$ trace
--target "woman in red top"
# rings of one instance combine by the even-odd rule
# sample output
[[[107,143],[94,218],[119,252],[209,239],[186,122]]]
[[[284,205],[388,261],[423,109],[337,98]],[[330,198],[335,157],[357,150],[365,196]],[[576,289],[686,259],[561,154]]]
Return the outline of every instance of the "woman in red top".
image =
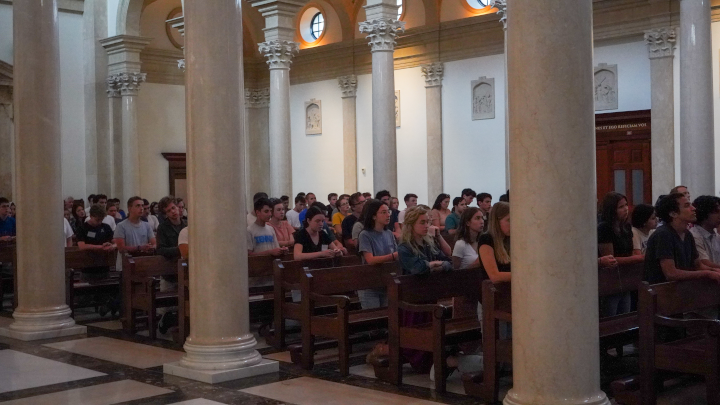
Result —
[[[285,207],[281,200],[274,198],[270,200],[272,209],[272,215],[268,224],[274,228],[280,247],[290,247],[294,246],[295,242],[293,234],[296,230],[289,223],[285,218]]]

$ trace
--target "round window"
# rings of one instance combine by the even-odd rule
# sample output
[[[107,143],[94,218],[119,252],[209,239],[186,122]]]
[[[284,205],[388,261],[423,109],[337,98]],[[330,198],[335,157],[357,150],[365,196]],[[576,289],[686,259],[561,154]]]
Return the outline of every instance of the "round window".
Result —
[[[313,39],[317,40],[321,35],[324,29],[324,18],[321,12],[317,12],[312,18],[310,25],[310,32]]]
[[[483,9],[489,6],[491,2],[491,0],[465,0],[468,5],[472,8],[478,10]]]

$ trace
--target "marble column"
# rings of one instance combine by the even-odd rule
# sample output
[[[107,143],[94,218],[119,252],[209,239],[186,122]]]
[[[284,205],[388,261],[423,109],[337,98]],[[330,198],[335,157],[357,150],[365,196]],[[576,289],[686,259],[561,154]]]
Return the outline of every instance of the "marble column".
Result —
[[[425,78],[426,86],[427,153],[428,196],[432,199],[443,192],[443,157],[442,122],[442,82],[444,70],[442,61],[421,66],[421,72]]]
[[[105,156],[109,156],[109,162],[99,164],[106,167],[106,172],[109,177],[111,195],[116,198],[120,198],[123,194],[122,172],[123,168],[122,141],[122,102],[120,88],[117,82],[117,75],[109,75],[106,81],[107,86],[108,108],[108,128],[106,137],[98,137],[98,146],[99,153]]]
[[[366,33],[372,53],[372,117],[373,161],[373,191],[388,190],[393,195],[397,195],[397,158],[395,112],[394,59],[393,57],[397,34],[404,32],[405,22],[397,21],[397,2],[393,0],[367,0],[365,7],[367,20],[359,24],[360,33]]]
[[[265,42],[259,44],[260,53],[266,57],[270,72],[269,135],[269,150],[274,159],[270,169],[269,195],[276,197],[292,194],[292,165],[289,90],[290,85],[289,74],[293,56],[299,52],[299,44],[294,41],[296,30],[294,20],[298,11],[306,4],[302,1],[296,0],[246,0],[265,17]]]
[[[14,141],[13,138],[13,92],[12,81],[5,83],[0,76],[0,145],[6,145],[0,149],[0,196],[7,198],[12,201],[13,197],[13,173],[14,151],[12,146]]]
[[[356,133],[357,129],[356,122],[356,102],[357,80],[356,75],[347,75],[338,78],[338,83],[342,93],[343,125],[343,150],[344,182],[344,192],[348,194],[352,194],[358,191],[357,147]]]
[[[252,212],[252,196],[258,192],[269,192],[270,176],[271,159],[269,143],[269,88],[260,89],[245,89],[245,108],[246,116],[245,125],[247,136],[246,160],[247,201],[248,210]],[[278,199],[281,195],[272,195]]]
[[[164,365],[164,372],[209,383],[215,383],[265,373],[278,371],[278,363],[264,360],[256,350],[256,340],[249,330],[248,265],[244,215],[234,216],[234,220],[228,220],[228,212],[234,212],[245,203],[245,157],[244,108],[241,0],[185,0],[186,84],[189,218],[190,318],[190,334],[184,346],[186,354],[180,362]]]
[[[674,136],[674,97],[673,74],[673,51],[675,47],[676,37],[674,28],[662,28],[646,31],[644,36],[648,49],[651,67],[651,119],[652,137],[651,141],[652,197],[652,203],[661,195],[666,194],[675,186],[675,159]]]
[[[150,38],[122,35],[99,40],[108,54],[108,67],[110,78],[114,83],[115,89],[120,91],[120,106],[115,105],[117,101],[112,93],[109,108],[110,121],[108,125],[112,130],[106,141],[108,144],[111,139],[115,153],[115,163],[110,184],[114,184],[113,191],[116,198],[120,198],[123,203],[129,198],[140,194],[140,176],[139,140],[137,124],[137,98],[140,84],[146,80],[146,75],[140,72],[141,65],[140,58],[140,52],[151,42]],[[120,129],[116,124],[114,118],[119,109],[120,115]],[[117,164],[118,154],[121,165]]]
[[[76,325],[71,316],[71,310],[65,303],[64,243],[62,209],[59,204],[48,205],[48,201],[62,201],[61,190],[60,78],[59,39],[56,0],[26,0],[13,3],[14,71],[14,111],[17,188],[16,202],[20,208],[17,213],[17,285],[18,305],[13,314],[14,321],[9,327],[0,329],[0,335],[23,340],[36,340],[85,333],[87,327]]]
[[[709,0],[680,0],[680,123],[681,183],[688,187],[692,195],[715,195],[714,132],[713,110],[712,61],[711,13]]]
[[[500,21],[503,25],[504,37],[504,43],[505,83],[505,162],[505,171],[506,189],[510,189],[510,164],[509,141],[509,124],[508,101],[508,74],[507,70],[508,54],[507,22],[507,0],[493,0],[492,6],[498,9],[497,14],[501,16]]]
[[[593,80],[592,0],[546,0],[541,7],[529,7],[530,1],[510,2],[507,17],[514,23],[508,27],[508,66],[512,200],[512,237],[513,387],[504,400],[505,405],[563,404],[568,405],[610,405],[606,395],[600,390],[598,320],[597,239],[588,232],[588,225],[596,222],[596,191]],[[548,220],[558,215],[557,198],[560,194],[564,196],[562,220]]]

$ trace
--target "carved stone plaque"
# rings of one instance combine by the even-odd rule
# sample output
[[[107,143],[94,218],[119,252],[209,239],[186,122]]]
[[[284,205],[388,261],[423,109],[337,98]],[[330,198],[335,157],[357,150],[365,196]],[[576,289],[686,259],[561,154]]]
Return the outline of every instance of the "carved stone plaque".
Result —
[[[395,101],[394,99],[395,105],[395,118],[396,128],[401,126],[400,104],[400,91],[396,89],[395,94]]]
[[[314,135],[322,133],[322,116],[321,101],[313,99],[309,101],[305,102],[306,128],[305,132],[307,135]]]
[[[602,63],[594,68],[594,95],[595,111],[610,110],[618,109],[618,90],[617,65],[609,65]]]
[[[483,76],[478,79],[471,82],[471,90],[472,120],[495,119],[495,103],[494,78],[487,78]]]

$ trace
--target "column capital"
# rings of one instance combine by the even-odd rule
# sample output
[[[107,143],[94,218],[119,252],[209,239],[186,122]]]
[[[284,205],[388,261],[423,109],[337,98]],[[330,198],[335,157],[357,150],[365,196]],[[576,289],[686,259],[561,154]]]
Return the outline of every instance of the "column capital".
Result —
[[[444,64],[441,62],[435,62],[433,63],[421,65],[421,71],[423,76],[425,77],[426,87],[435,87],[442,86],[442,82],[444,73]]]
[[[146,80],[146,73],[134,72],[136,73],[121,73],[112,75],[107,79],[108,87],[108,93],[109,97],[118,97],[118,92],[120,96],[137,96],[140,86],[140,84]],[[111,89],[111,82],[113,87]]]
[[[338,78],[338,84],[341,90],[342,94],[342,98],[356,97],[357,83],[357,78],[354,74],[350,75],[342,76]]]
[[[676,33],[674,28],[658,28],[645,31],[644,37],[647,47],[648,45],[649,58],[652,59],[668,57],[672,57],[676,41]]]
[[[126,35],[118,35],[112,37],[106,38],[99,41],[108,53],[108,69],[110,74],[138,72],[141,66],[140,54],[145,47],[151,42],[152,38]]]
[[[500,21],[502,24],[503,22],[503,29],[507,31],[507,0],[493,0],[491,4],[492,6],[493,7],[498,9],[499,10],[495,13],[501,16]]]
[[[393,51],[396,44],[395,40],[398,33],[404,32],[404,28],[405,22],[394,19],[387,18],[375,19],[362,22],[359,25],[359,29],[361,33],[367,33],[368,42],[372,52],[381,51]]]
[[[293,41],[277,40],[271,40],[259,44],[259,52],[268,58],[267,63],[270,69],[289,69],[292,62],[292,57],[299,52],[299,44]]]
[[[269,107],[269,103],[270,97],[269,88],[251,89],[245,88],[245,96],[246,108],[265,108]]]
[[[265,19],[265,26],[263,29],[266,41],[280,40],[289,41],[293,41],[296,31],[294,20],[299,17],[298,14],[301,8],[305,6],[305,2],[300,0],[245,0],[250,3],[252,7],[257,8],[258,10]]]

